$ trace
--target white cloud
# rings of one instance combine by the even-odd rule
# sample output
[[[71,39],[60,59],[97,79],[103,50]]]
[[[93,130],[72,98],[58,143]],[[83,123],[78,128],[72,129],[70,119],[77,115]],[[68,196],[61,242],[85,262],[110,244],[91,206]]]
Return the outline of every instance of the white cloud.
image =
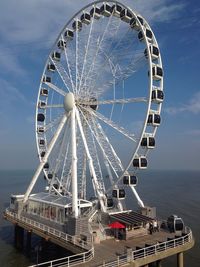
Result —
[[[165,108],[165,111],[169,114],[173,115],[178,114],[184,112],[189,112],[195,114],[196,114],[200,113],[200,90],[193,95],[193,97],[185,104],[180,105],[182,106],[175,107],[171,107]]]
[[[147,0],[149,1],[143,0],[137,0],[133,1],[131,0],[127,0],[123,2],[125,2],[131,7],[135,9],[136,11],[140,12],[142,16],[144,16],[147,20],[147,21],[151,23],[156,22],[167,22],[176,17],[179,16],[179,12],[185,7],[185,3],[178,4],[174,3],[170,3],[170,1],[166,0]]]
[[[36,56],[38,51],[51,46],[56,39],[58,34],[69,19],[79,10],[89,3],[94,2],[90,0],[83,1],[79,0],[72,1],[70,0],[60,0],[56,1],[52,0],[28,0],[18,0],[20,1],[12,0],[1,0],[0,19],[0,37],[1,35],[0,59],[1,69],[16,75],[22,75],[26,73],[22,65],[20,57],[25,51],[33,49]],[[169,4],[169,0],[134,0],[136,1],[129,0],[121,1],[140,12],[151,24],[155,21],[168,21],[176,15],[183,8],[184,4]]]

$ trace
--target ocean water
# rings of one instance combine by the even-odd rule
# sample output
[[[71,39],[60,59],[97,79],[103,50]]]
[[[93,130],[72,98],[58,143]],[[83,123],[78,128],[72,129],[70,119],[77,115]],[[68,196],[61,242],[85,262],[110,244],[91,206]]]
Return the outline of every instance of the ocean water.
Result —
[[[165,219],[172,214],[176,214],[182,217],[186,225],[190,226],[193,232],[196,241],[194,247],[184,254],[185,267],[200,267],[200,172],[190,171],[144,171],[139,174],[138,192],[146,205],[152,206],[156,206],[158,217]],[[0,220],[0,267],[24,267],[36,262],[38,256],[40,261],[61,256],[67,255],[65,251],[58,250],[55,246],[49,247],[45,255],[36,249],[40,241],[37,237],[33,237],[33,249],[29,254],[25,251],[20,251],[15,248],[13,244],[14,234],[14,230],[13,225],[3,219],[3,211],[9,204],[9,198],[12,193],[17,194],[23,193],[27,187],[33,174],[33,171],[0,171],[0,211],[1,215]],[[163,262],[163,267],[176,267],[176,257],[172,257]],[[45,185],[42,178],[36,186],[36,192]],[[136,203],[134,200],[129,198],[127,204],[128,207],[135,207]]]

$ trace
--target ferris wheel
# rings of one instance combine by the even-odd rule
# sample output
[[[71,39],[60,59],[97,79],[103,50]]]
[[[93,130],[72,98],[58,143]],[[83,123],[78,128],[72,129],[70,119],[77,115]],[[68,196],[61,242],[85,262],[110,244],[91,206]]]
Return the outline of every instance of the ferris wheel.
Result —
[[[73,214],[78,217],[77,201],[95,196],[98,200],[102,210],[106,211],[113,206],[113,200],[119,210],[123,210],[122,200],[126,195],[126,186],[130,187],[140,206],[144,205],[135,188],[141,170],[147,168],[147,152],[155,147],[155,133],[161,122],[160,112],[164,96],[163,91],[163,71],[159,47],[152,30],[146,20],[139,14],[123,4],[116,1],[97,1],[86,6],[73,16],[64,27],[57,39],[49,55],[41,78],[36,109],[36,133],[37,147],[40,164],[25,194],[24,201],[27,200],[42,170],[43,170],[47,184],[46,190],[51,194],[71,197]]]

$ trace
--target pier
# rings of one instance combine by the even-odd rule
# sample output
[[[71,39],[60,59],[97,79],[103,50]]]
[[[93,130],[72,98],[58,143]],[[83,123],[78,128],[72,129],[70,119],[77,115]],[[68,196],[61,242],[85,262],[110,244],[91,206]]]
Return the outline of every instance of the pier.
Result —
[[[75,237],[54,229],[45,225],[16,214],[16,213],[5,210],[4,218],[11,222],[15,225],[15,241],[22,245],[23,241],[24,230],[26,230],[29,237],[29,243],[31,238],[30,233],[32,232],[68,250],[72,251],[75,255],[59,259],[37,264],[32,266],[51,267],[55,266],[59,267],[60,266],[64,267],[78,265],[76,266],[91,267],[101,266],[110,267],[119,266],[150,267],[152,263],[156,264],[155,266],[160,267],[162,260],[173,255],[177,255],[177,267],[184,267],[183,253],[193,247],[194,243],[192,232],[189,227],[185,227],[185,231],[176,236],[176,233],[171,233],[166,229],[162,229],[158,232],[156,232],[151,235],[147,235],[129,238],[128,240],[117,240],[116,238],[105,240],[99,243],[88,243]]]

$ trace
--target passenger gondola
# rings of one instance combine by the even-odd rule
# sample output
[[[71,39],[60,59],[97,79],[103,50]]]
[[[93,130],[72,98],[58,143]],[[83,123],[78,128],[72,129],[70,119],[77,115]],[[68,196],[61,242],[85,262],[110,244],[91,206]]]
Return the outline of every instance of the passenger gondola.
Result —
[[[125,191],[124,189],[113,189],[112,194],[113,198],[121,199],[125,199],[125,194],[126,196]]]
[[[82,23],[89,25],[91,21],[91,17],[89,13],[86,12],[82,14],[80,19]]]
[[[155,141],[154,137],[148,136],[147,137],[143,137],[141,142],[141,146],[144,148],[153,149],[155,146]]]
[[[43,109],[46,107],[46,102],[42,101],[39,101],[38,104],[38,108]]]
[[[123,183],[124,185],[135,186],[137,185],[137,177],[134,175],[125,175],[123,178]]]
[[[112,6],[112,12],[113,16],[120,18],[120,14],[123,9],[120,5],[116,4]]]
[[[56,68],[54,64],[49,63],[47,66],[47,70],[53,72],[57,69]]]
[[[48,96],[48,89],[42,88],[40,91],[40,95],[43,96]]]
[[[45,115],[42,113],[38,113],[37,116],[37,121],[40,122],[44,122],[45,118]]]
[[[58,61],[60,61],[61,57],[61,54],[58,52],[53,52],[52,55],[52,59]]]
[[[120,16],[121,20],[127,23],[131,23],[130,22],[133,16],[131,12],[127,9],[123,9],[120,14]]]
[[[74,36],[74,34],[72,30],[67,29],[64,34],[65,38],[68,40],[72,40]]]
[[[108,4],[104,3],[100,8],[100,14],[107,17],[111,16],[112,12],[112,7]]]
[[[144,22],[142,17],[138,16],[137,17],[140,23],[140,25],[135,17],[133,17],[130,21],[130,27],[135,30],[138,31],[141,29],[141,25],[142,27]]]
[[[146,37],[149,42],[151,42],[151,41],[153,37],[152,31],[148,29],[146,29],[145,34]],[[138,34],[138,37],[140,41],[144,41],[145,37],[144,39],[144,35],[142,31],[141,30]]]
[[[162,90],[157,89],[153,89],[152,94],[152,101],[156,103],[162,103],[164,99],[164,94]]]
[[[51,83],[51,77],[44,75],[43,78],[43,82],[46,83]]]
[[[91,17],[95,18],[96,19],[100,19],[101,15],[100,8],[96,7],[95,7],[91,9],[90,12]]]
[[[151,58],[153,61],[158,59],[159,57],[159,53],[160,55],[159,50],[159,48],[158,47],[154,45],[150,45],[149,47],[151,56]],[[147,47],[144,52],[145,57],[148,58],[148,56]]]
[[[154,113],[150,113],[152,114],[149,114],[147,124],[153,126],[159,126],[161,122],[161,118],[159,114]]]
[[[145,156],[140,156],[136,157],[133,161],[133,167],[141,169],[146,169],[147,167],[147,160]]]
[[[82,29],[82,22],[78,19],[77,19],[72,23],[72,27],[74,31],[81,31]]]
[[[66,41],[62,40],[59,40],[57,44],[58,48],[64,50],[65,47],[66,49]]]
[[[157,65],[155,65],[152,69],[152,75],[154,80],[158,80],[157,81],[162,79],[163,77],[163,71],[161,67]]]

